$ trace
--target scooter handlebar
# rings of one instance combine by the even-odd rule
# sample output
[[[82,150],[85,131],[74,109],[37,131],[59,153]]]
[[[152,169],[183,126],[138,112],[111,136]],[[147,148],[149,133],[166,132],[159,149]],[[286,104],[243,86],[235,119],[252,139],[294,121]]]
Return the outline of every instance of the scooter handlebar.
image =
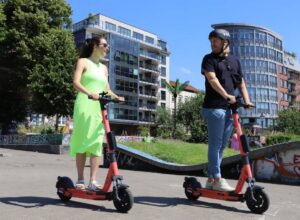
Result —
[[[255,108],[254,104],[253,106],[249,106],[251,105],[245,103],[240,96],[237,96],[236,98],[236,102],[233,104],[229,104],[230,108],[233,109],[237,109],[241,107],[246,108],[246,109],[249,108]]]
[[[99,93],[99,98],[98,100],[103,103],[110,103],[108,102],[120,103],[124,101],[119,101],[121,100],[111,98],[111,96],[106,95],[109,93],[105,92],[101,92],[103,93]],[[90,99],[94,98],[90,95],[88,95],[88,98]]]

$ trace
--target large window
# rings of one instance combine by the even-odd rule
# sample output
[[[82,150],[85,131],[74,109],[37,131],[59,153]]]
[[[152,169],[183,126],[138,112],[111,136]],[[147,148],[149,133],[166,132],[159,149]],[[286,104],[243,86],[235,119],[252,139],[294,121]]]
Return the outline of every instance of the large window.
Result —
[[[116,87],[115,85],[116,90],[123,91],[132,92],[137,93],[137,83],[135,82],[129,82],[124,80],[118,79],[116,81]]]
[[[148,36],[147,35],[145,40],[147,43],[154,44],[154,38]]]
[[[116,75],[123,76],[130,78],[136,79],[138,78],[137,71],[136,69],[122,66],[116,65],[115,67],[115,71]]]
[[[143,41],[144,39],[144,35],[133,31],[133,38],[135,38],[135,39]]]
[[[108,30],[112,31],[116,31],[116,25],[106,21],[105,24],[105,28]]]
[[[132,65],[137,65],[138,63],[138,57],[130,54],[126,53],[125,52],[116,50],[115,52],[114,59],[116,61],[121,62]]]
[[[131,31],[128,29],[124,28],[120,26],[119,25],[119,29],[118,32],[123,35],[130,37],[131,37]]]
[[[275,74],[277,74],[276,68],[276,64],[271,62],[269,62],[269,72]]]

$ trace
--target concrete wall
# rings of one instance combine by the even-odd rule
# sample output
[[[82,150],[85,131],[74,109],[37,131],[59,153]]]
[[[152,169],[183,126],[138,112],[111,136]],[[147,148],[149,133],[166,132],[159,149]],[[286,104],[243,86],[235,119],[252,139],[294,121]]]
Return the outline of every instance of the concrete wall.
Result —
[[[270,157],[264,157],[258,158],[253,162],[253,167],[254,174],[257,179],[280,182],[292,184],[300,184],[300,143],[297,149],[291,149],[283,150],[276,152]]]

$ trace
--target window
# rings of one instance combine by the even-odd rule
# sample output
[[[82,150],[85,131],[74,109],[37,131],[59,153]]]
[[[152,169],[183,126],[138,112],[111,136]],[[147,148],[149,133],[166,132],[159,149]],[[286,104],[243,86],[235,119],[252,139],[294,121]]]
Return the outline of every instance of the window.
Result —
[[[144,35],[136,32],[133,32],[133,38],[135,38],[135,39],[143,41],[144,39]]]
[[[112,31],[116,31],[116,25],[106,21],[105,24],[105,28],[108,30]]]
[[[147,43],[154,44],[154,38],[148,36],[147,35],[145,40]]]
[[[131,31],[130,30],[119,26],[119,31],[118,32],[123,35],[130,37],[131,35]]]
[[[166,103],[161,103],[161,108],[166,109]]]
[[[161,91],[161,100],[166,100],[166,91]]]
[[[166,68],[165,67],[161,67],[161,75],[162,77],[166,77]]]
[[[166,83],[165,79],[161,79],[161,88],[166,88]]]
[[[166,65],[166,56],[162,55],[161,58],[161,63],[164,65]]]

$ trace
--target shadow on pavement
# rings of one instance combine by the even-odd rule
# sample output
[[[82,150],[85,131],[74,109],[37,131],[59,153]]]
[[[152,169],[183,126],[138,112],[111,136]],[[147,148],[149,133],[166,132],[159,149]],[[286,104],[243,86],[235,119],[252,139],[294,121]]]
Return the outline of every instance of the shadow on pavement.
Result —
[[[191,201],[187,199],[175,197],[156,197],[146,196],[143,196],[139,197],[134,197],[134,202],[140,204],[154,206],[160,207],[164,207],[182,205],[187,205],[200,207],[224,210],[234,212],[247,213],[252,214],[254,214],[249,211],[244,210],[240,210],[234,207],[230,207],[217,203],[201,201]]]
[[[25,208],[32,208],[41,207],[49,205],[62,206],[74,208],[81,208],[88,209],[94,211],[116,212],[118,211],[113,209],[108,209],[102,206],[99,206],[76,201],[71,201],[73,200],[66,202],[65,203],[58,199],[56,199],[44,197],[22,196],[24,197],[6,197],[0,198],[0,203],[3,203],[9,205],[17,206]]]

